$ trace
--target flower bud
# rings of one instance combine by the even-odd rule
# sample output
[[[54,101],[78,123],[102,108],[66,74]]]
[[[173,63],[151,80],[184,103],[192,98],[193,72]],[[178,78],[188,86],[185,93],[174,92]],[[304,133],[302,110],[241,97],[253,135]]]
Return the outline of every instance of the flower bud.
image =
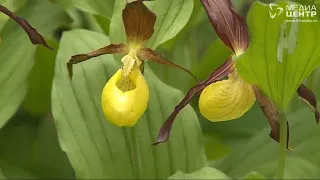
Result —
[[[123,77],[122,73],[124,72],[120,68],[111,78],[104,87],[101,98],[102,102],[102,108],[104,113],[107,120],[116,125],[120,127],[126,126],[131,127],[135,125],[138,120],[143,114],[146,110],[149,98],[149,90],[145,79],[139,68],[135,66],[128,76]]]
[[[200,96],[199,103],[199,108],[202,115],[207,119],[214,122],[219,121],[225,121],[239,118],[251,108],[255,101],[255,96],[251,85],[248,84],[237,75],[233,74],[229,74],[229,79],[220,81],[212,84],[206,87],[203,91]]]

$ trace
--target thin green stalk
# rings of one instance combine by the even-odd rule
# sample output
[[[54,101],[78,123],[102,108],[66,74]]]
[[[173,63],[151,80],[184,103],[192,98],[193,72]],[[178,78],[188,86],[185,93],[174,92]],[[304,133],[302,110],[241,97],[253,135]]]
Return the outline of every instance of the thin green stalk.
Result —
[[[287,124],[285,114],[282,114],[281,112],[280,119],[280,146],[279,157],[278,164],[277,175],[277,179],[284,179],[285,163],[286,154],[287,144]]]
[[[133,167],[134,175],[136,179],[140,179],[140,175],[139,162],[139,156],[137,144],[136,129],[136,127],[131,127],[130,130],[131,134],[132,150],[132,157]]]

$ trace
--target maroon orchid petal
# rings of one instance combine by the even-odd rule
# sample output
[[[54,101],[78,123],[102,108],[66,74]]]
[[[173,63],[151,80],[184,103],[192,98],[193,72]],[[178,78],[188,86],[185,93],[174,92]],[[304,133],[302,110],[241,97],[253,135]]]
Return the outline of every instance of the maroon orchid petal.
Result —
[[[169,61],[156,52],[149,48],[144,48],[139,50],[137,55],[140,60],[149,60],[159,64],[162,64],[167,65],[172,67],[177,68],[186,72],[192,76],[195,80],[199,82],[199,81],[192,73],[192,72],[174,63]]]
[[[256,96],[257,101],[258,101],[263,112],[266,117],[271,128],[270,137],[277,141],[278,143],[280,140],[280,124],[279,119],[280,121],[280,116],[278,111],[274,105],[261,90],[257,86],[253,86],[254,91]],[[287,139],[286,146],[287,144],[287,149],[289,149],[289,125],[287,120]]]
[[[28,22],[20,17],[16,16],[15,14],[5,7],[1,5],[0,6],[0,11],[8,16],[15,21],[22,27],[29,37],[30,41],[35,45],[40,44],[50,49],[54,49],[52,47],[48,46],[48,45],[40,33],[38,33],[36,29],[31,26]]]
[[[249,42],[249,36],[248,27],[243,18],[235,12],[232,5],[231,0],[201,0],[203,6],[206,11],[211,22],[216,32],[227,47],[228,46],[234,53],[239,54],[246,50],[248,46]]]
[[[69,77],[72,78],[73,70],[72,68],[73,64],[77,64],[78,63],[83,62],[92,58],[107,54],[116,54],[114,53],[126,54],[129,52],[129,48],[124,44],[112,44],[94,51],[84,54],[73,55],[67,64],[68,71],[69,73]]]
[[[159,132],[157,139],[153,144],[154,145],[165,142],[168,140],[173,123],[175,118],[182,109],[190,102],[194,95],[203,90],[204,88],[213,83],[221,80],[230,73],[234,70],[234,62],[233,62],[231,57],[229,57],[227,61],[219,67],[213,72],[211,74],[205,81],[191,88],[181,102],[176,106],[174,110],[170,115],[167,120],[162,126]]]
[[[315,118],[317,123],[319,123],[320,119],[320,114],[318,110],[317,109],[317,102],[316,97],[312,91],[303,84],[301,84],[298,89],[297,91],[299,96],[309,105],[314,112],[315,114]]]
[[[154,31],[154,26],[156,19],[156,15],[152,12],[143,4],[142,0],[141,0],[136,1],[131,3],[128,3],[123,11],[122,16],[128,43],[131,44],[138,45],[142,46],[152,35]]]

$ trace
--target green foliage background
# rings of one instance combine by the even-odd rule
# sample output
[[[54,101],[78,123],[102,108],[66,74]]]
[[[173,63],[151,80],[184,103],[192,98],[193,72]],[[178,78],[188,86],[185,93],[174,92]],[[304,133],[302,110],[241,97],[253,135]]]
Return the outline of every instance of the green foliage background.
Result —
[[[170,139],[167,143],[154,147],[149,144],[156,138],[159,128],[186,92],[196,82],[184,72],[147,61],[145,74],[150,90],[150,102],[147,110],[135,128],[137,147],[133,147],[130,129],[120,129],[105,121],[100,104],[100,97],[103,86],[121,65],[118,56],[106,55],[75,66],[73,81],[68,80],[66,63],[72,55],[91,51],[111,43],[125,42],[121,13],[126,1],[121,0],[2,0],[0,2],[20,16],[28,20],[38,31],[42,33],[55,50],[51,51],[39,46],[33,46],[29,41],[26,34],[11,20],[1,14],[0,19],[1,36],[0,53],[0,178],[101,178],[166,178],[179,179],[212,178],[221,179],[234,178],[253,179],[274,177],[277,165],[278,144],[268,137],[270,131],[265,117],[257,104],[240,119],[228,122],[212,123],[204,119],[198,111],[197,97],[182,111],[174,124]],[[228,57],[231,53],[217,37],[199,0],[157,0],[147,3],[148,7],[158,15],[154,34],[147,46],[155,49],[171,61],[191,70],[196,76],[203,80]],[[295,95],[289,106],[288,118],[291,129],[290,144],[294,149],[288,155],[285,178],[320,178],[320,158],[319,154],[320,126],[315,125],[313,114]],[[312,89],[320,101],[320,72],[318,68],[304,80],[305,84]],[[253,0],[242,1],[234,0],[234,4],[241,15],[246,16]],[[139,156],[137,162],[133,162],[131,154],[134,150]],[[315,3],[320,11],[320,2],[312,0],[306,3]],[[137,165],[140,173],[134,173]],[[260,12],[253,12],[258,18]]]

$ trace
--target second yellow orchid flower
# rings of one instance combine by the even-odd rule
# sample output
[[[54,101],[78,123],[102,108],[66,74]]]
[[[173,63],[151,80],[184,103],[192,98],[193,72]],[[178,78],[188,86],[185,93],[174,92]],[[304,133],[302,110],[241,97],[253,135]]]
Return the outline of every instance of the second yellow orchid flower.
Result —
[[[205,88],[202,92],[200,96],[199,103],[199,108],[202,115],[207,119],[214,122],[219,121],[225,121],[239,118],[250,109],[253,105],[256,99],[251,85],[247,84],[237,73],[236,71],[229,74],[228,79],[216,82],[211,84]]]

